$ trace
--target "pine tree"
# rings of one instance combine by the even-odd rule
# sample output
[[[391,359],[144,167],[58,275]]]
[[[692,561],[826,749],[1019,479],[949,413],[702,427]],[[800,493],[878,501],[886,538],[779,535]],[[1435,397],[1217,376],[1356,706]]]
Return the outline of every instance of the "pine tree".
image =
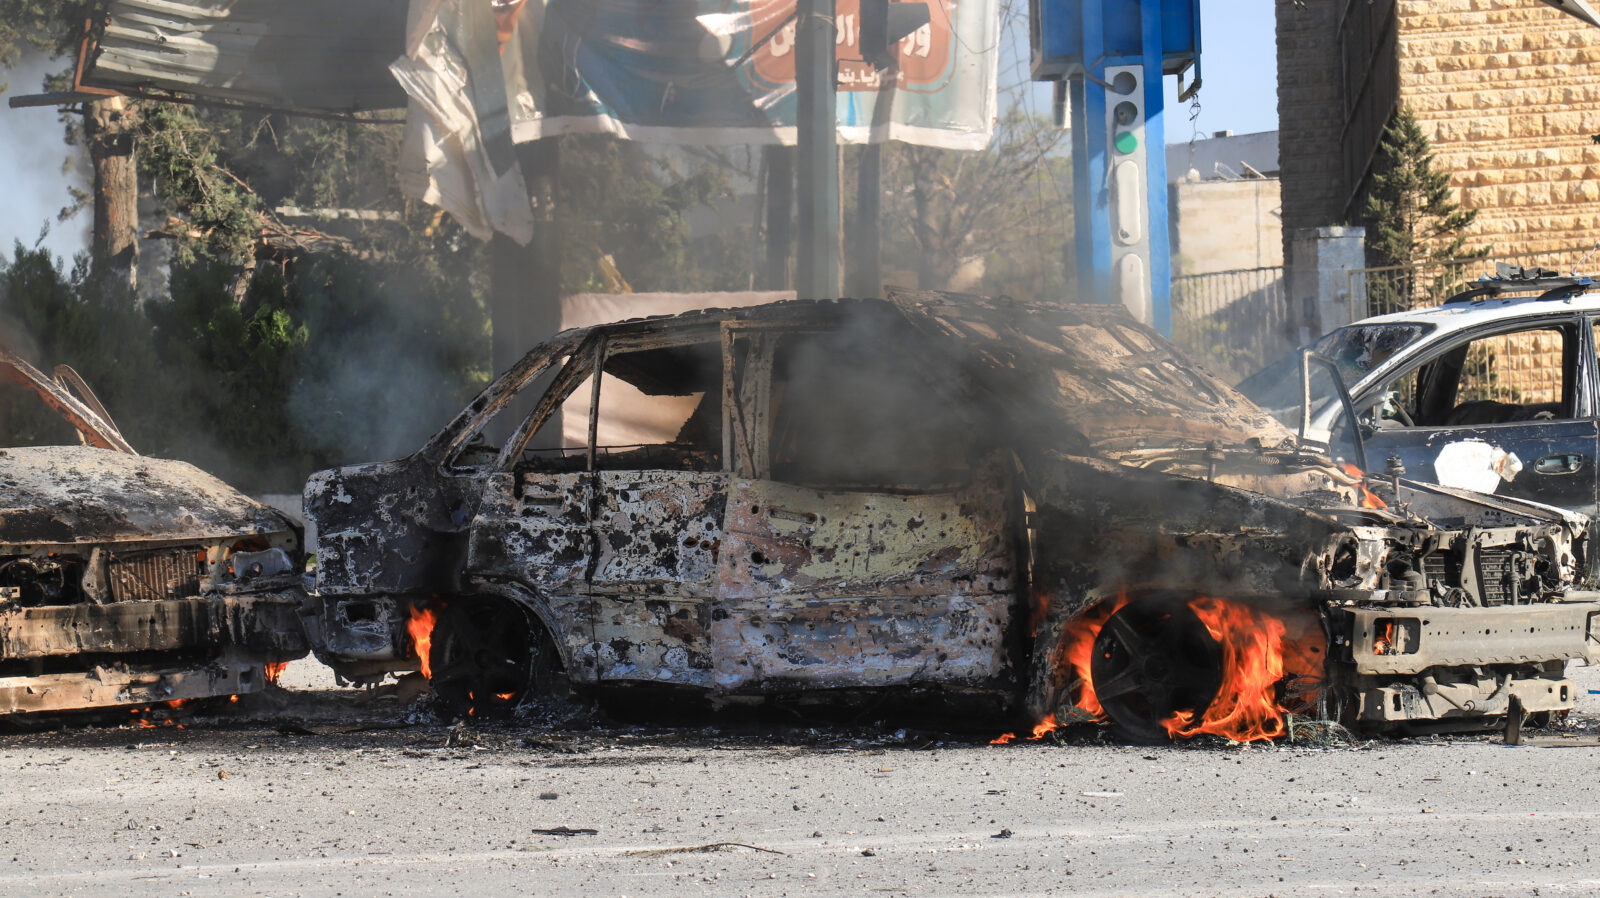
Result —
[[[1394,296],[1381,296],[1369,285],[1369,298],[1376,308],[1386,310],[1390,303],[1409,309],[1426,298],[1434,298],[1461,278],[1460,266],[1445,265],[1442,273],[1426,274],[1420,269],[1430,269],[1454,261],[1480,259],[1488,255],[1489,247],[1467,249],[1467,230],[1477,217],[1477,209],[1463,209],[1453,196],[1448,173],[1434,169],[1435,158],[1429,142],[1412,112],[1403,105],[1394,115],[1384,133],[1376,159],[1364,211],[1367,224],[1367,249],[1370,263],[1375,267],[1402,266],[1408,269],[1392,284],[1381,285]]]

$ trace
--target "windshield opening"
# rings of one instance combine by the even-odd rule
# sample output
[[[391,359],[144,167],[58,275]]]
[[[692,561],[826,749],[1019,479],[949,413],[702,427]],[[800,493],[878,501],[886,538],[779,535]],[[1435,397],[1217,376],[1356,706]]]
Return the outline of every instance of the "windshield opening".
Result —
[[[1435,325],[1425,323],[1397,322],[1381,324],[1351,325],[1331,332],[1318,339],[1311,347],[1316,354],[1333,362],[1345,386],[1352,390],[1373,371],[1432,331]],[[1287,426],[1297,427],[1301,410],[1299,363],[1300,349],[1240,383],[1239,390]],[[1332,391],[1332,378],[1313,376],[1311,382],[1311,415],[1314,420],[1322,417],[1340,400]]]

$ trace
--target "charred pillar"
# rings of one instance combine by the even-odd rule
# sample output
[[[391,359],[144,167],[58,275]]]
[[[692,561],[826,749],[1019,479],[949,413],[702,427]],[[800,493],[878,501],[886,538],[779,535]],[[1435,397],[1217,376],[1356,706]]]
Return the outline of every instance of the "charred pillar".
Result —
[[[491,242],[491,309],[493,370],[497,376],[510,367],[536,344],[551,337],[561,329],[561,282],[559,208],[557,201],[557,181],[559,174],[559,143],[554,137],[517,145],[516,150],[534,211],[535,227],[532,240],[525,246],[497,231]],[[531,408],[531,399],[526,399],[498,417],[491,438],[506,438]],[[537,390],[525,390],[523,396],[537,395]]]
[[[109,97],[86,104],[85,112],[85,136],[93,169],[93,217],[92,246],[95,262],[115,280],[131,287],[135,285],[138,248],[137,172],[134,142],[138,122],[136,107],[123,97]]]

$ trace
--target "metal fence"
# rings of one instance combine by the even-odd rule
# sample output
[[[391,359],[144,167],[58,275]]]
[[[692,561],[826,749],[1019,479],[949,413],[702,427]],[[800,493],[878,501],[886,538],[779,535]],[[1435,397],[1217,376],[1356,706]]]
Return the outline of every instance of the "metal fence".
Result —
[[[1353,270],[1348,273],[1349,283],[1350,320],[1355,321],[1368,316],[1435,306],[1464,289],[1480,277],[1495,272],[1495,262],[1549,269],[1565,273],[1588,262],[1600,260],[1593,247],[1585,246],[1561,250],[1515,255],[1494,255],[1479,259],[1460,259],[1409,266],[1393,266]]]
[[[1224,271],[1172,279],[1173,341],[1196,361],[1227,382],[1235,383],[1292,350],[1295,346],[1284,269],[1276,267]]]

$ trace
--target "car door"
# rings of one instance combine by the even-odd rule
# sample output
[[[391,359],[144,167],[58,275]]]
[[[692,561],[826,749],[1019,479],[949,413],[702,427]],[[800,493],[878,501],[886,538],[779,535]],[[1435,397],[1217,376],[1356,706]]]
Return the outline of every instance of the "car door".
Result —
[[[719,565],[721,592],[713,612],[712,635],[716,685],[726,692],[753,692],[933,684],[997,685],[1007,676],[1013,621],[1015,570],[1009,469],[997,454],[978,459],[978,429],[936,382],[881,333],[766,333],[730,328],[724,337],[729,365],[724,396],[734,467]]]
[[[561,423],[585,406],[593,381],[591,373],[603,344],[595,337],[573,350],[529,415],[508,440],[486,481],[470,531],[467,566],[473,578],[517,582],[545,603],[552,638],[563,645],[565,656],[573,660],[567,673],[574,683],[593,682],[598,676],[591,602],[587,583],[594,555],[594,536],[590,521],[596,481],[585,446],[566,440]]]
[[[1596,425],[1593,324],[1577,315],[1507,323],[1473,331],[1409,362],[1361,399],[1369,469],[1382,470],[1390,457],[1398,457],[1409,476],[1589,512],[1595,510],[1597,495],[1596,461],[1600,456],[1600,433]]]

